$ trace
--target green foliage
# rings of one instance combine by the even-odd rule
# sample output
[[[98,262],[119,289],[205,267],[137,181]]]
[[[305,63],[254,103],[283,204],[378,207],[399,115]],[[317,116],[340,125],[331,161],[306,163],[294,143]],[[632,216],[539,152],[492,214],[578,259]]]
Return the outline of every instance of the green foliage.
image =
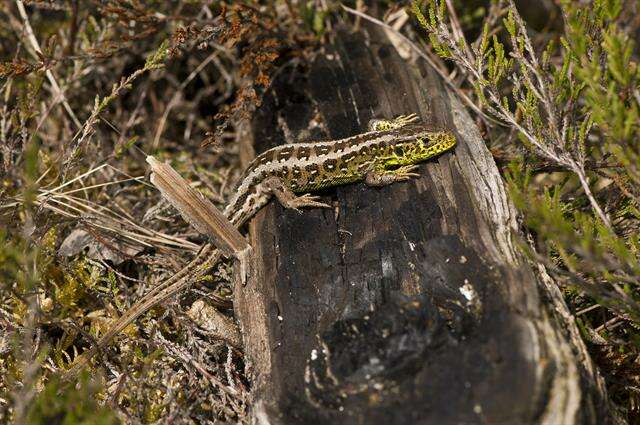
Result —
[[[551,270],[562,277],[570,277],[568,284],[590,294],[601,304],[640,324],[640,307],[638,303],[637,288],[627,286],[635,284],[635,277],[640,275],[640,266],[638,259],[639,248],[637,234],[627,239],[620,237],[591,214],[583,211],[580,198],[569,201],[563,200],[561,194],[567,191],[567,180],[541,190],[533,184],[530,173],[522,172],[523,164],[514,162],[510,166],[507,176],[507,182],[514,202],[517,208],[524,212],[527,226],[536,231],[543,243],[539,246],[545,250],[544,257]],[[535,257],[534,251],[528,251]]]
[[[634,42],[619,21],[621,11],[634,6],[622,1],[594,1],[591,8],[568,1],[562,3],[562,13],[567,19],[565,34],[546,43],[539,59],[525,23],[511,1],[506,2],[506,14],[501,20],[493,17],[498,26],[492,29],[485,23],[479,41],[473,44],[471,52],[460,47],[467,45],[449,29],[445,16],[445,1],[429,1],[427,20],[416,2],[412,5],[418,21],[429,33],[430,40],[436,39],[435,52],[450,49],[443,57],[450,58],[468,74],[480,106],[518,132],[518,139],[531,154],[566,171],[563,179],[549,178],[546,185],[532,184],[531,176],[518,170],[532,162],[520,158],[507,174],[512,195],[530,228],[535,231],[546,250],[551,264],[572,274],[576,282],[591,282],[580,287],[602,300],[603,294],[612,291],[607,297],[620,311],[640,319],[637,302],[640,289],[638,279],[640,268],[635,232],[624,231],[618,224],[622,221],[637,230],[637,218],[629,214],[617,214],[623,204],[628,212],[637,209],[640,192],[640,103],[640,68],[633,56]],[[589,165],[613,159],[613,166],[592,170]],[[610,186],[596,194],[592,188]],[[628,293],[620,288],[631,287]]]
[[[316,35],[321,37],[326,31],[325,21],[328,15],[328,11],[322,8],[320,8],[312,1],[300,1],[298,7],[298,12],[306,27]],[[289,3],[291,8],[295,7]]]
[[[584,339],[618,349],[601,356],[603,368],[616,375],[629,362],[616,360],[640,355],[636,329],[640,327],[640,129],[640,69],[634,36],[640,31],[640,24],[636,19],[640,5],[631,0],[594,0],[589,3],[564,0],[559,4],[565,27],[557,33],[544,32],[535,39],[512,0],[496,0],[481,26],[479,38],[474,43],[462,42],[457,31],[452,28],[445,1],[431,0],[427,2],[428,20],[414,1],[412,9],[420,26],[426,30],[434,52],[454,63],[476,96],[475,103],[517,134],[506,148],[511,153],[505,175],[512,198],[535,242],[533,247],[526,243],[521,245],[533,259],[546,265],[566,291],[567,298],[580,315],[579,325]],[[632,390],[640,379],[640,370],[619,377],[627,386],[614,388],[614,397],[634,409],[639,400]],[[485,121],[492,134],[504,135],[504,129]],[[606,330],[613,324],[616,330]]]

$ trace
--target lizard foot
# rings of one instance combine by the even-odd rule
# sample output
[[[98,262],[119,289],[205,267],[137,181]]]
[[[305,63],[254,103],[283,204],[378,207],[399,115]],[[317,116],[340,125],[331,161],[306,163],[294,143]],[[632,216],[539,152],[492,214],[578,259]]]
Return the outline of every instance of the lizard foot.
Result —
[[[301,213],[300,208],[306,207],[315,208],[331,208],[330,205],[319,201],[320,197],[311,195],[307,193],[289,200],[286,205],[283,204],[286,208],[293,209]]]
[[[381,119],[374,119],[370,121],[368,127],[370,131],[384,131],[396,129],[403,127],[418,120],[419,116],[415,114],[403,115],[399,116],[391,120]]]
[[[416,165],[410,165],[406,166],[403,166],[397,169],[392,172],[395,178],[396,182],[402,181],[406,181],[414,177],[418,177],[421,175],[415,172],[419,167]]]

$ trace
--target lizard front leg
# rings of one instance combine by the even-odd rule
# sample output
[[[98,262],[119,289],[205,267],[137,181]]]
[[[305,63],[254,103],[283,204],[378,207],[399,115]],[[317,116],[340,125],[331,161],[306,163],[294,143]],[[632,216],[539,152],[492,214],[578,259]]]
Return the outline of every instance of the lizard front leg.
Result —
[[[403,127],[418,120],[419,116],[416,114],[411,114],[404,116],[406,115],[399,116],[391,120],[381,119],[373,119],[369,122],[368,127],[370,131],[384,131],[396,129]]]
[[[309,195],[308,193],[300,196],[296,195],[284,182],[283,180],[277,177],[269,177],[262,182],[262,189],[276,197],[276,198],[282,206],[288,209],[293,209],[300,212],[299,209],[305,207],[327,208],[331,208],[331,206],[325,203],[318,201],[321,197]]]
[[[377,169],[372,169],[365,174],[365,183],[370,186],[375,187],[382,187],[397,182],[406,181],[413,177],[419,177],[420,175],[414,172],[418,167],[417,165],[406,165],[393,170]]]

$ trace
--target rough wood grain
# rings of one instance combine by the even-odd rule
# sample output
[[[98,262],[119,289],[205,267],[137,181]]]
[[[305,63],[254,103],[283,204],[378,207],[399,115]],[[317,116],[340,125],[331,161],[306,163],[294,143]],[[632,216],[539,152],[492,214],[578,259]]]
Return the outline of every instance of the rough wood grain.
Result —
[[[345,137],[361,132],[371,117],[389,117],[416,112],[430,125],[456,130],[460,142],[455,151],[421,166],[419,179],[375,190],[358,183],[324,192],[335,210],[310,210],[301,215],[271,203],[248,226],[256,260],[254,275],[245,288],[236,288],[235,308],[242,327],[248,367],[253,380],[253,418],[260,423],[549,423],[593,423],[608,420],[608,407],[602,383],[593,368],[558,291],[523,259],[514,244],[515,214],[493,160],[469,116],[428,68],[410,65],[398,56],[380,29],[367,27],[360,33],[339,32],[332,47],[320,53],[307,70],[291,69],[280,75],[247,132],[258,152],[283,142]]]

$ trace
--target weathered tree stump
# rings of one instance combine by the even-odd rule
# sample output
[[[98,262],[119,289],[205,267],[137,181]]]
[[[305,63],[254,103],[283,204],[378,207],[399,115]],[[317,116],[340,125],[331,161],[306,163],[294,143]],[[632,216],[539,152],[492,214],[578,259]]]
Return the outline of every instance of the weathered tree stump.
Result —
[[[557,289],[540,268],[534,271],[513,243],[517,228],[514,211],[494,162],[469,116],[431,69],[407,63],[399,57],[381,29],[366,26],[360,33],[339,32],[333,45],[319,55],[305,72],[294,68],[280,75],[250,125],[249,136],[258,152],[284,142],[342,138],[362,132],[371,117],[390,117],[417,112],[427,124],[457,131],[458,145],[453,152],[420,166],[420,178],[375,190],[359,183],[325,191],[325,202],[333,202],[334,210],[287,211],[273,201],[249,225],[256,271],[246,286],[236,288],[235,308],[243,331],[247,362],[253,381],[253,418],[260,423],[381,423],[600,423],[609,417],[607,397]]]

